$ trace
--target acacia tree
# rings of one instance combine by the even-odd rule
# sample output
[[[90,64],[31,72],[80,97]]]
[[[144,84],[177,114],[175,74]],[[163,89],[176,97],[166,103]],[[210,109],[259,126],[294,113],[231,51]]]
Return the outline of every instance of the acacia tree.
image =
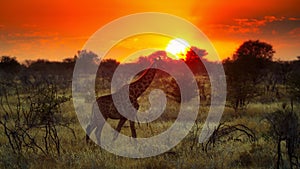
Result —
[[[83,72],[79,72],[81,73],[86,74],[94,73],[93,70],[97,67],[99,66],[99,56],[95,53],[93,51],[81,50],[82,51],[78,51],[77,63],[76,64],[81,67]]]
[[[202,58],[208,54],[206,50],[197,48],[198,47],[192,46],[188,52],[187,50],[185,62],[187,64],[194,74],[206,74],[206,70],[204,64],[202,63],[207,61],[206,60],[205,58]],[[199,58],[201,57],[202,59]]]
[[[261,102],[265,102],[274,101],[281,98],[284,94],[279,90],[280,86],[287,86],[288,78],[288,77],[291,73],[292,69],[291,63],[287,61],[278,61],[268,64],[268,67],[263,74],[264,75],[263,77],[262,86],[264,90],[262,94],[264,94],[263,95],[260,100]]]
[[[228,95],[229,105],[234,108],[235,112],[242,108],[245,108],[250,99],[258,95],[259,93],[258,88],[258,84],[262,81],[264,76],[266,72],[266,69],[272,60],[273,55],[275,52],[273,49],[272,45],[257,40],[255,41],[250,40],[243,43],[237,50],[234,54],[232,59],[228,59],[224,61],[225,70],[227,77]]]
[[[0,75],[1,81],[6,81],[12,79],[14,79],[17,73],[22,69],[22,65],[17,61],[15,57],[6,56],[2,56],[0,59]]]
[[[2,56],[0,60],[0,70],[5,72],[6,73],[16,73],[20,70],[21,66],[19,62],[17,61],[15,57],[6,56]]]
[[[278,110],[267,115],[266,118],[268,122],[269,122],[271,126],[269,131],[270,136],[276,141],[277,147],[277,155],[276,168],[279,169],[282,164],[282,162],[281,162],[283,158],[282,153],[283,155],[281,144],[281,142],[285,141],[289,164],[291,169],[295,168],[293,167],[299,165],[298,159],[299,155],[299,148],[300,136],[299,138],[300,130],[299,120],[296,113],[286,108],[286,104],[283,104],[283,110]]]
[[[290,97],[291,104],[292,110],[293,108],[293,104],[294,100],[299,101],[300,99],[300,60],[296,61],[295,60],[292,64],[291,62],[292,68],[292,69],[288,76],[287,81],[287,86]]]
[[[50,82],[37,79],[35,83],[30,86],[19,85],[18,83],[10,82],[0,82],[0,93],[1,91],[0,100],[0,125],[3,130],[8,142],[8,144],[14,153],[21,155],[29,150],[36,153],[40,152],[46,155],[51,154],[55,154],[60,155],[61,145],[60,138],[62,137],[58,135],[58,130],[63,127],[69,129],[75,137],[74,131],[69,127],[70,123],[70,119],[66,119],[61,111],[60,106],[64,103],[70,100],[69,96],[62,95],[54,82]]]

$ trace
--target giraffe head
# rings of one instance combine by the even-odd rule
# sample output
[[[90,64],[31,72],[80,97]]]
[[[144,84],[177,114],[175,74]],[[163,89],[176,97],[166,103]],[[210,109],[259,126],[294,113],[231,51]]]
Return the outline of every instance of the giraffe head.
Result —
[[[163,66],[163,62],[160,56],[159,56],[155,58],[153,58],[152,65],[149,67],[157,69],[158,68]]]

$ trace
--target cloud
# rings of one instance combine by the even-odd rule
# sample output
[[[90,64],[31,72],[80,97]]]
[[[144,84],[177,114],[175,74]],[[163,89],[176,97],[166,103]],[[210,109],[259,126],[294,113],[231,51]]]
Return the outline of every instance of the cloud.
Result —
[[[254,27],[261,26],[265,25],[266,21],[267,20],[262,19],[264,20],[252,19],[234,19],[234,20],[236,23],[237,24],[243,27],[251,27],[256,26]]]
[[[299,39],[300,35],[300,27],[296,28],[290,31],[289,34],[290,35],[296,37],[298,37]]]
[[[261,19],[249,19],[245,18],[241,19],[235,19],[233,20],[237,23],[236,24],[231,26],[236,27],[237,32],[244,33],[253,32],[257,33],[260,32],[260,27],[264,26],[269,23],[271,23],[277,21],[282,21],[286,18],[284,17],[267,16],[263,16],[265,17]]]
[[[243,24],[232,25],[226,24],[218,24],[210,25],[209,28],[214,32],[230,34],[239,34],[254,33],[258,33],[260,31],[258,27],[256,26],[250,26],[251,23],[247,23],[247,25]]]
[[[293,17],[289,17],[291,18],[288,18],[288,20],[293,21],[300,21],[300,18]]]
[[[261,18],[235,18],[231,24],[214,24],[210,25],[210,29],[211,27],[214,31],[227,33],[232,34],[259,34],[263,33],[264,29],[263,28],[272,23],[279,23],[285,21],[289,21],[288,19],[284,17],[269,16],[265,16]],[[275,30],[269,31],[273,34],[275,34],[278,32]]]
[[[264,19],[266,22],[271,22],[278,21],[282,21],[286,18],[282,16],[282,17],[269,16],[265,16]]]

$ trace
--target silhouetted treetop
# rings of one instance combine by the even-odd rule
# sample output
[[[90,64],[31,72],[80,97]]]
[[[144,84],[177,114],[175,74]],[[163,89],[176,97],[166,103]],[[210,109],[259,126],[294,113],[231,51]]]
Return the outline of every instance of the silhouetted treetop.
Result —
[[[193,46],[192,46],[188,52],[187,50],[185,61],[186,65],[187,64],[194,74],[197,74],[206,73],[206,71],[205,67],[203,63],[204,61],[205,63],[206,59],[202,58],[208,54],[206,50],[205,49],[201,49],[197,47]]]
[[[2,71],[7,74],[7,73],[12,74],[12,73],[16,73],[21,69],[21,65],[16,59],[16,57],[4,56],[2,56],[0,62],[0,71]]]
[[[233,59],[227,59],[223,62],[227,79],[227,89],[228,95],[227,97],[231,105],[235,110],[236,113],[239,109],[244,109],[251,99],[255,97],[259,94],[259,84],[266,80],[267,75],[270,74],[270,66],[272,66],[272,60],[274,52],[272,45],[262,42],[258,40],[254,41],[250,40],[244,42],[237,50],[233,56]]]
[[[199,59],[207,55],[208,54],[206,50],[205,49],[201,49],[197,47],[193,46],[191,46],[189,51],[187,51],[186,57],[186,61],[191,60]]]
[[[105,59],[103,60],[102,60],[99,67],[98,66],[98,70],[97,74],[105,78],[107,78],[111,80],[112,77],[116,68],[118,67],[120,63],[117,61],[113,59]]]
[[[264,42],[260,42],[259,40],[252,41],[254,40],[250,40],[245,42],[238,48],[233,57],[234,60],[243,59],[265,59],[271,61],[275,52],[273,49],[272,45],[269,44]]]

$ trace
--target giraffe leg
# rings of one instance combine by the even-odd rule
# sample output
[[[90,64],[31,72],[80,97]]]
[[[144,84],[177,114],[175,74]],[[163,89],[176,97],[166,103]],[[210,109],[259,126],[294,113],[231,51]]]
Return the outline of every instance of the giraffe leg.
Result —
[[[136,138],[137,137],[135,127],[135,123],[132,121],[130,121],[130,127],[133,139],[134,138]]]
[[[92,124],[88,124],[87,128],[86,129],[86,142],[88,145],[90,138],[89,137],[91,133],[95,128],[96,126]]]
[[[92,113],[89,124],[88,125],[86,128],[86,143],[88,144],[90,139],[90,135],[95,128],[97,127],[95,122],[94,120],[96,119],[96,115],[97,115],[94,110],[95,110],[95,106],[98,104],[94,103],[92,107]]]
[[[98,145],[102,144],[101,143],[101,136],[103,127],[105,123],[105,121],[101,120],[98,124],[98,125],[95,132]]]
[[[122,120],[121,118],[116,129],[117,131],[114,136],[113,141],[115,141],[118,135],[121,130],[122,126],[123,126],[127,119],[122,118]]]

